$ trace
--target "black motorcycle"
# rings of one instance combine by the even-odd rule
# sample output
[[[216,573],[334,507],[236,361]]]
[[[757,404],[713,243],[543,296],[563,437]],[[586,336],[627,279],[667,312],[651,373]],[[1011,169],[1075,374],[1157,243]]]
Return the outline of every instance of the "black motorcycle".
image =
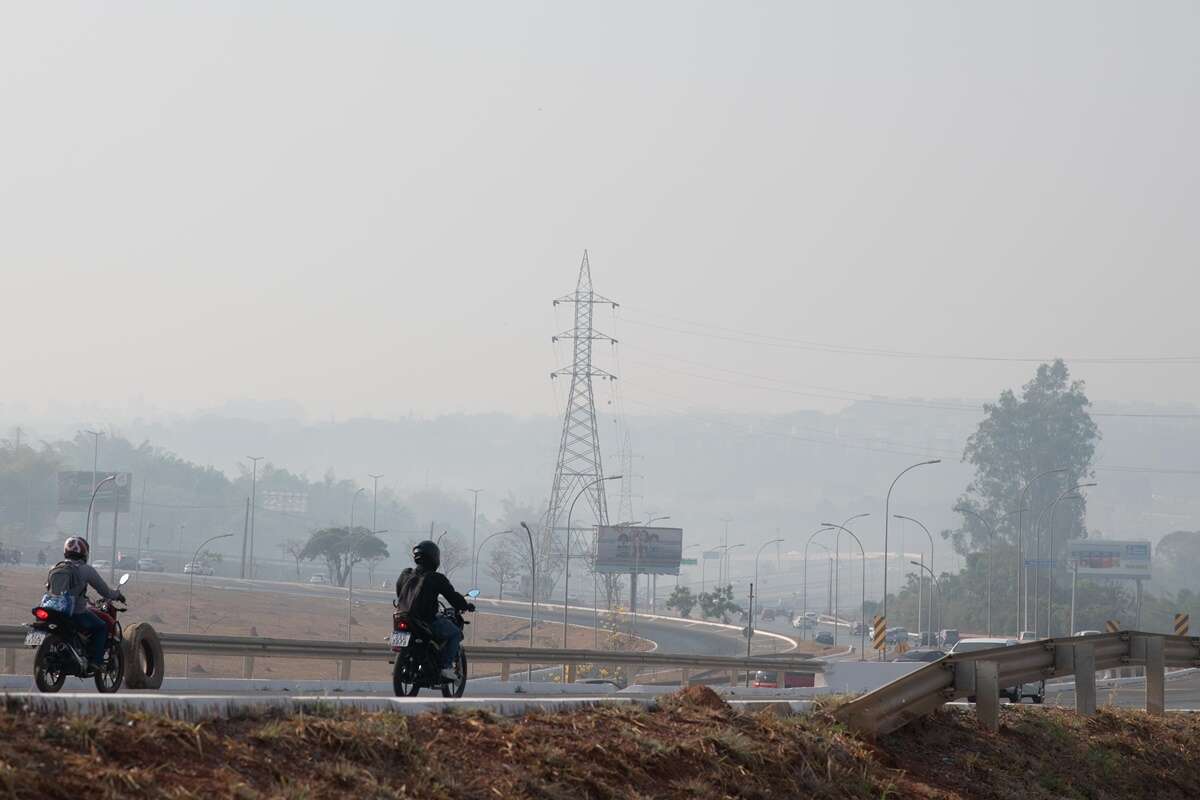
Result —
[[[25,646],[36,647],[34,663],[34,677],[37,688],[43,693],[54,693],[61,689],[67,676],[93,677],[98,691],[102,693],[115,693],[121,686],[124,677],[123,632],[116,615],[128,609],[109,600],[104,600],[91,609],[107,624],[107,642],[102,669],[93,673],[88,668],[86,634],[75,625],[72,616],[64,613],[44,598],[42,604],[33,609],[35,622],[27,624],[29,631],[25,638]],[[120,578],[118,585],[123,587],[131,576],[127,573]]]
[[[431,627],[420,620],[410,617],[407,612],[396,611],[393,615],[393,631],[388,640],[392,650],[396,653],[393,669],[393,687],[396,696],[415,696],[422,688],[440,689],[444,697],[461,697],[465,691],[467,679],[467,660],[464,648],[460,647],[457,662],[457,680],[449,680],[441,676],[439,657],[442,645],[433,634]],[[439,599],[440,615],[449,619],[461,630],[470,622],[464,620],[460,612],[447,606]],[[473,589],[465,595],[472,600],[480,595],[478,589]]]

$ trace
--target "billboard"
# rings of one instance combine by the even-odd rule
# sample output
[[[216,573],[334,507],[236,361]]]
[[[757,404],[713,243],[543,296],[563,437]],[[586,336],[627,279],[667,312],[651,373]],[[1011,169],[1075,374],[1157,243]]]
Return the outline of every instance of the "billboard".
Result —
[[[596,568],[598,572],[678,575],[682,553],[682,540],[683,532],[681,528],[623,526],[599,526],[597,536],[597,559]]]
[[[58,471],[58,511],[63,512],[87,512],[93,489],[93,473],[98,483],[113,473],[102,471],[95,473],[89,471]],[[105,484],[96,495],[94,511],[110,513],[114,510],[114,496],[117,504],[117,510],[122,513],[128,513],[130,509],[130,494],[132,482],[132,474],[128,472],[116,473],[116,480]]]
[[[1113,540],[1088,539],[1068,541],[1067,561],[1076,568],[1079,576],[1149,580],[1151,576],[1151,543],[1147,540]]]
[[[262,501],[262,506],[265,510],[299,514],[305,514],[308,510],[308,494],[303,492],[265,491],[260,494]]]

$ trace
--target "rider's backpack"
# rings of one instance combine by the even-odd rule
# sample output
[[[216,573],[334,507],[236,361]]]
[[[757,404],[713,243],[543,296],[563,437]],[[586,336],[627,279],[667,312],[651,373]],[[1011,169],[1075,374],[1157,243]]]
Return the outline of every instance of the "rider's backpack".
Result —
[[[78,565],[68,560],[64,560],[59,562],[49,571],[46,584],[47,593],[43,598],[41,606],[55,610],[67,615],[73,614],[76,602],[85,589],[83,577],[79,574]]]

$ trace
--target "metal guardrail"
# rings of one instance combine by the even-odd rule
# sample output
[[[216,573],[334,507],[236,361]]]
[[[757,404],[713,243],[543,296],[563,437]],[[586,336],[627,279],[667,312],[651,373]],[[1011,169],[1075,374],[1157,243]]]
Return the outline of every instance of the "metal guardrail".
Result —
[[[564,665],[599,664],[661,668],[672,667],[687,670],[757,670],[814,673],[823,671],[825,665],[821,661],[774,656],[735,657],[662,653],[656,652],[514,647],[476,646],[463,644],[464,650],[473,662],[509,664]],[[393,655],[390,647],[384,642],[340,642],[159,632],[159,637],[165,654],[222,656],[297,658],[331,660],[341,662],[387,660]],[[22,626],[0,626],[0,649],[22,647],[26,629]],[[343,668],[344,678],[348,678],[348,668]]]
[[[873,735],[891,732],[953,700],[974,696],[981,723],[992,731],[998,728],[999,692],[1004,688],[1060,676],[1075,675],[1076,710],[1086,714],[1095,713],[1095,671],[1134,665],[1146,665],[1148,711],[1161,714],[1164,708],[1164,671],[1166,667],[1200,667],[1200,637],[1169,636],[1135,631],[1041,640],[1017,645],[950,655],[845,704],[835,713],[838,718],[858,731]]]

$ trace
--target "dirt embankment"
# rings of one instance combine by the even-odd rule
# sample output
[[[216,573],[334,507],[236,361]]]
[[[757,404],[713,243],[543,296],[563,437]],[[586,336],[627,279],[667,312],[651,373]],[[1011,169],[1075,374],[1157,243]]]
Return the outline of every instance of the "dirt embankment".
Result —
[[[872,743],[849,733],[824,710],[809,715],[735,713],[705,687],[695,687],[666,699],[654,710],[622,705],[504,720],[479,712],[408,717],[391,713],[245,718],[195,724],[137,714],[99,718],[54,718],[28,714],[13,706],[0,714],[0,796],[23,798],[237,797],[620,798],[989,798],[1195,798],[1194,752],[1200,745],[1200,719],[1184,714],[1155,719],[1134,711],[1105,709],[1091,720],[1053,709],[1003,708],[1000,734],[979,733],[970,715],[951,710]]]

